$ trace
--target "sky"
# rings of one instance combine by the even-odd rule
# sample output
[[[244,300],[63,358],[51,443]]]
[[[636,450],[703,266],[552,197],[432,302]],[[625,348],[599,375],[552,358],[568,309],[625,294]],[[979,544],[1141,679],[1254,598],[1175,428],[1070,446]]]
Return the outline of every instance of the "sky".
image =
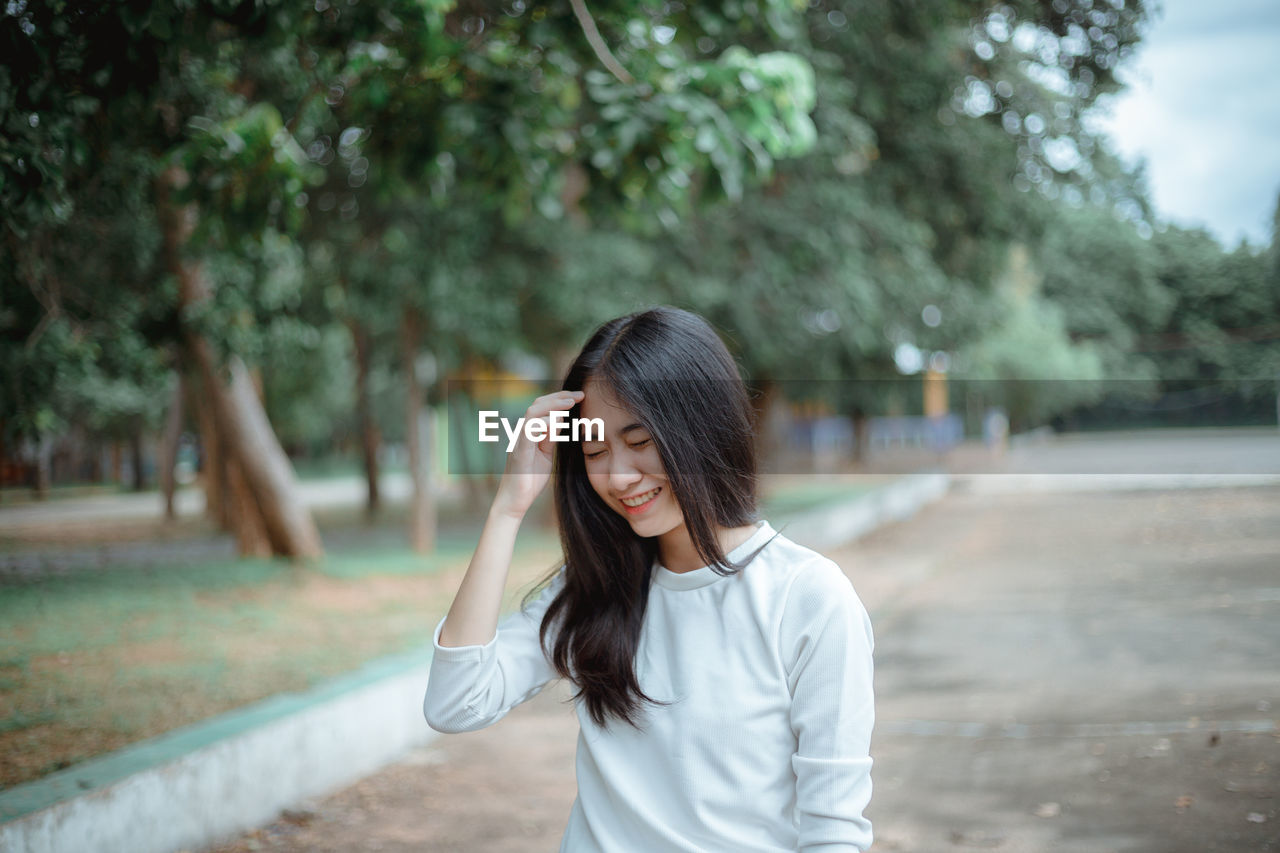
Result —
[[[1152,198],[1160,218],[1177,225],[1205,227],[1230,249],[1244,239],[1261,246],[1271,242],[1271,220],[1280,191],[1280,0],[1155,0],[1155,14],[1135,58],[1121,69],[1129,89],[1102,102],[1099,118],[1121,156],[1131,163],[1145,157]]]

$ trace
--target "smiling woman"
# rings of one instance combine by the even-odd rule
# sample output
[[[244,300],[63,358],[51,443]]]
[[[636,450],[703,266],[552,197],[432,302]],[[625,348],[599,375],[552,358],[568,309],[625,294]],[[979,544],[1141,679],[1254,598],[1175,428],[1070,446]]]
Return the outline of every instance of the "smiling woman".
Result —
[[[605,386],[592,379],[587,384],[586,397],[581,405],[582,411],[588,415],[596,414],[603,427],[601,440],[582,442],[582,453],[589,482],[604,504],[632,520],[632,528],[639,536],[650,537],[668,534],[683,524],[683,517],[669,487],[660,455],[649,431],[618,403]]]
[[[566,374],[563,391],[535,399],[524,421],[547,423],[564,414],[600,422],[603,432],[576,443],[518,437],[473,559],[449,613],[436,628],[434,656],[423,708],[429,724],[440,731],[468,731],[491,724],[559,676],[573,682],[579,723],[578,792],[561,851],[766,851],[867,850],[872,826],[863,814],[871,793],[869,744],[873,721],[871,625],[847,578],[832,561],[785,538],[757,516],[755,447],[749,400],[734,361],[712,328],[698,316],[677,309],[659,308],[609,321],[593,335]],[[498,616],[516,532],[531,503],[552,478],[565,563],[501,625]]]

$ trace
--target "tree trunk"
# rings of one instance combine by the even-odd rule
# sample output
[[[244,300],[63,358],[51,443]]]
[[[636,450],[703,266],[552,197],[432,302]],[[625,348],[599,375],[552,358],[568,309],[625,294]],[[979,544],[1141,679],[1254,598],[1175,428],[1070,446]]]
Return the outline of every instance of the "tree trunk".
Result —
[[[434,443],[433,413],[424,406],[424,397],[416,366],[420,333],[419,323],[416,313],[410,309],[404,312],[401,329],[402,354],[406,385],[406,443],[408,451],[412,491],[409,521],[409,538],[412,549],[419,553],[429,553],[435,549],[436,529],[436,508],[432,485],[432,451]]]
[[[205,394],[199,392],[201,384],[198,378],[186,383],[190,398],[188,402],[196,414],[199,429],[202,454],[201,479],[205,496],[206,516],[224,530],[233,530],[229,510],[229,494],[223,445],[210,402]]]
[[[184,383],[181,371],[174,371],[174,382],[158,460],[158,475],[164,502],[164,512],[166,520],[175,520],[177,516],[175,505],[175,469],[184,420]]]
[[[356,404],[360,430],[363,460],[367,484],[366,515],[372,518],[380,508],[379,475],[377,453],[380,442],[380,435],[373,416],[369,392],[370,344],[368,332],[352,317],[347,323],[352,336],[356,356],[357,374]]]
[[[854,433],[854,444],[853,461],[856,466],[863,467],[870,461],[870,419],[862,408],[858,406],[851,417]]]
[[[446,415],[449,419],[448,427],[454,435],[463,436],[457,443],[451,443],[448,457],[449,473],[461,477],[464,488],[464,500],[466,509],[472,513],[482,513],[485,508],[484,496],[481,489],[479,476],[475,468],[471,442],[466,438],[468,429],[474,429],[473,424],[466,423],[467,415],[474,409],[470,379],[464,377],[449,384],[452,396],[446,403]]]
[[[237,538],[237,553],[243,557],[270,557],[273,550],[263,514],[260,509],[239,464],[233,459],[226,459],[226,465],[229,497],[228,506],[231,518],[231,526]]]
[[[224,384],[211,345],[194,327],[184,328],[187,347],[213,413],[216,426],[252,500],[236,500],[237,523],[245,524],[245,515],[257,509],[274,554],[298,558],[317,558],[324,556],[321,541],[310,513],[301,502],[292,467],[271,427],[245,364],[233,354],[229,359],[230,384]],[[196,210],[192,204],[179,209],[170,202],[170,192],[185,183],[186,175],[173,166],[162,174],[157,190],[166,265],[179,282],[179,307],[185,310],[209,298],[210,286],[200,265],[183,257],[183,251],[196,223]],[[241,536],[241,541],[251,541],[251,537]]]
[[[42,434],[37,441],[36,448],[36,457],[34,490],[36,499],[43,500],[48,499],[51,486],[53,439],[47,435]]]
[[[104,482],[105,475],[103,470],[102,457],[103,453],[101,440],[93,439],[90,442],[91,451],[90,453],[91,469],[90,482],[100,485]]]
[[[119,440],[112,439],[111,444],[111,473],[112,481],[117,485],[123,485],[124,481],[123,466],[123,453]]]
[[[218,381],[206,341],[200,340],[204,351],[196,356],[208,386],[214,390],[211,396],[216,421],[228,452],[228,461],[243,478],[252,500],[246,501],[236,492],[236,520],[241,523],[256,508],[270,540],[271,552],[278,555],[301,558],[318,558],[323,556],[323,548],[311,515],[299,497],[293,470],[268,421],[247,368],[237,356],[230,359],[231,380],[228,388]]]
[[[129,438],[130,455],[132,459],[132,491],[139,492],[145,490],[146,480],[144,465],[143,435],[140,426],[136,426],[131,432]]]

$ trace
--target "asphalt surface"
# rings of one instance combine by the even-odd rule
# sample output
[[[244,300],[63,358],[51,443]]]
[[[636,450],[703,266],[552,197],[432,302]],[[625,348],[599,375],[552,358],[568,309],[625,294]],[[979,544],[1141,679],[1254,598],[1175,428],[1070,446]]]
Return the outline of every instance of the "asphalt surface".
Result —
[[[909,521],[890,526],[830,555],[842,565],[872,613],[876,636],[878,726],[873,741],[875,851],[1063,851],[1067,853],[1263,853],[1280,847],[1280,487],[1125,490],[1113,483],[1100,492],[985,490],[962,487]],[[509,853],[556,850],[574,793],[573,760],[576,725],[563,690],[538,697],[487,731],[441,738],[398,764],[326,799],[302,804],[283,820],[219,847],[218,851],[503,851]]]
[[[876,539],[886,560],[915,536],[930,541],[915,568],[920,579],[882,606],[877,626],[877,795],[869,812],[878,826],[878,850],[997,849],[1015,851],[1280,851],[1280,675],[1280,488],[960,497]]]

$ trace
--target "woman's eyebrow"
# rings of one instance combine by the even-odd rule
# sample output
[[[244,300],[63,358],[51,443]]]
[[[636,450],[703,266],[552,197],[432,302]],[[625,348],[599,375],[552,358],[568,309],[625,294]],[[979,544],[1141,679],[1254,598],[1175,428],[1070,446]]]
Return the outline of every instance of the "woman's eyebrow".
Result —
[[[620,428],[616,434],[621,437],[627,436],[628,434],[637,430],[646,430],[643,425],[636,423],[632,423]],[[581,444],[596,444],[603,443],[603,439],[584,439]]]

